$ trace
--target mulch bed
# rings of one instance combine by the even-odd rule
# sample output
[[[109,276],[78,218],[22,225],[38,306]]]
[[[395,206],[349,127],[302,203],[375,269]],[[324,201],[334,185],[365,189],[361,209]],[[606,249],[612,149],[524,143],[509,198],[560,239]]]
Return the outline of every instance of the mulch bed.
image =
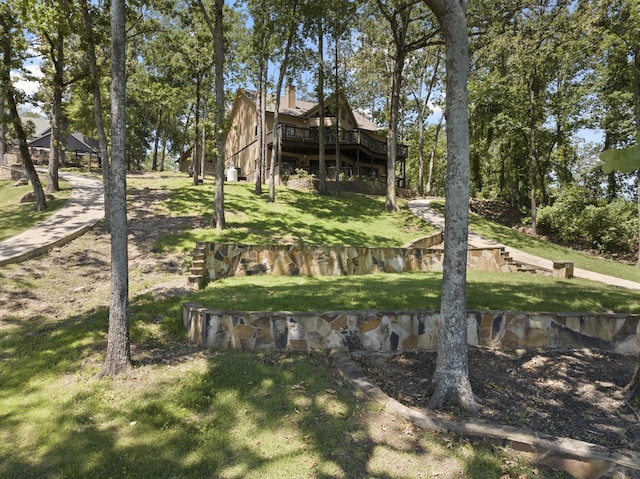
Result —
[[[631,379],[636,362],[636,357],[592,350],[499,350],[475,346],[469,348],[469,372],[472,389],[482,402],[479,408],[481,419],[562,437],[568,437],[604,446],[613,449],[626,449],[640,451],[640,421],[631,407],[623,407],[621,390]],[[432,389],[431,378],[435,370],[436,351],[417,351],[391,355],[371,354],[354,354],[354,360],[368,377],[390,396],[410,407],[426,408]],[[462,410],[447,409],[432,413],[451,419],[470,419]],[[631,404],[637,412],[640,404]]]

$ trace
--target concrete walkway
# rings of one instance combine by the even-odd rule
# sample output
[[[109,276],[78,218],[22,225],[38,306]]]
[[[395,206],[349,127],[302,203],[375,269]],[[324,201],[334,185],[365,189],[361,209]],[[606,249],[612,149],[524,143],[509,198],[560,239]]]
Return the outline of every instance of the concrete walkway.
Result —
[[[93,226],[104,217],[104,199],[102,182],[88,177],[65,173],[61,173],[60,178],[70,182],[72,187],[71,197],[59,211],[34,227],[16,236],[0,242],[0,266],[11,263],[16,263],[46,252],[54,247],[62,245],[81,235]]]
[[[520,263],[540,267],[552,271],[553,269],[553,261],[535,256],[527,253],[504,245],[473,232],[469,232],[469,245],[476,248],[489,247],[502,247],[516,261]],[[435,211],[430,204],[430,198],[414,200],[409,202],[409,208],[414,214],[438,228],[444,230],[445,221],[444,216]],[[634,290],[640,290],[640,283],[638,283],[577,268],[574,268],[574,276],[578,278],[586,279],[624,288]]]

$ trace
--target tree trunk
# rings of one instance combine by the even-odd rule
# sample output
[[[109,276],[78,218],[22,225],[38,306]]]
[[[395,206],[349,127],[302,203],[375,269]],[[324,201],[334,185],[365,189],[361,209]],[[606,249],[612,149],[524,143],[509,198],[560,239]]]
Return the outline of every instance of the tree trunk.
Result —
[[[56,36],[55,41],[50,41],[51,55],[51,59],[54,66],[53,85],[52,115],[51,126],[49,158],[48,170],[47,193],[53,193],[59,190],[59,177],[58,172],[61,159],[61,151],[63,147],[62,134],[62,107],[64,84],[64,45],[63,47],[64,37],[61,31],[58,31]]]
[[[640,139],[640,50],[636,50],[634,53],[634,112],[636,131],[636,139]],[[637,194],[638,216],[639,223],[638,240],[638,257],[636,265],[640,269],[640,168],[637,172]]]
[[[194,110],[194,122],[195,126],[192,156],[192,163],[193,185],[199,185],[199,164],[198,149],[199,139],[200,117],[201,84],[200,74],[197,74],[196,83],[196,98]]]
[[[266,70],[264,62],[260,60],[258,68],[258,83],[256,120],[258,137],[258,154],[256,167],[255,194],[262,194],[263,173],[265,162],[265,144],[266,140],[265,113],[265,108]]]
[[[445,38],[446,50],[446,77],[447,121],[446,125],[448,158],[447,165],[443,278],[441,306],[442,320],[438,329],[439,335],[438,352],[434,377],[434,390],[429,402],[429,407],[437,408],[447,404],[454,404],[475,412],[476,406],[469,379],[468,362],[466,297],[466,264],[468,244],[468,214],[470,173],[469,158],[468,94],[467,87],[469,60],[466,21],[466,1],[426,0],[427,5],[435,13]]]
[[[160,167],[160,171],[163,172],[165,168],[166,147],[167,139],[167,132],[166,119],[164,123],[163,121],[162,132],[162,142],[161,140],[162,147],[161,154]]]
[[[400,92],[402,85],[402,74],[406,52],[398,48],[396,51],[396,58],[392,78],[389,129],[387,151],[387,191],[385,207],[386,211],[398,211],[396,188],[396,174],[395,169],[396,165],[397,145],[400,98]]]
[[[100,77],[97,66],[97,57],[96,57],[94,36],[92,23],[88,8],[87,0],[81,0],[80,4],[87,37],[87,57],[91,80],[91,86],[93,97],[94,115],[94,119],[98,135],[99,150],[100,154],[105,198],[104,204],[105,210],[105,216],[104,227],[105,231],[109,231],[110,206],[109,195],[110,162],[102,111],[103,111],[100,84]]]
[[[100,375],[116,375],[127,371],[131,368],[129,324],[128,273],[126,191],[126,170],[125,166],[126,144],[126,123],[125,106],[126,102],[125,81],[125,0],[112,0],[111,7],[111,117],[112,121],[111,130],[112,143],[111,192],[110,199],[111,203],[111,290],[108,338],[106,357]]]
[[[216,144],[215,177],[214,213],[217,230],[223,230],[226,226],[224,206],[224,154],[225,150],[224,133],[225,130],[224,125],[225,108],[224,97],[224,47],[223,14],[224,0],[215,0],[215,31],[214,35],[215,49],[215,92],[216,114]]]
[[[161,133],[160,131],[162,122],[162,104],[158,108],[155,134],[154,139],[154,144],[153,149],[151,171],[157,171],[158,167],[158,152]]]
[[[298,23],[295,19],[297,14],[298,0],[294,0],[292,8],[291,17],[293,19],[290,23],[282,61],[280,65],[276,91],[273,130],[273,144],[271,161],[270,165],[269,182],[269,189],[268,202],[275,202],[275,178],[276,166],[279,162],[281,144],[280,143],[279,118],[280,96],[290,57],[291,47],[292,49],[296,31],[298,27]]]
[[[341,161],[340,154],[340,91],[338,61],[338,47],[339,41],[336,37],[335,52],[335,126],[335,176],[334,174],[335,182],[335,195],[340,196],[340,173]]]
[[[536,99],[536,94],[534,89],[535,69],[533,75],[529,83],[530,107],[530,120],[529,143],[530,178],[530,196],[531,218],[531,229],[530,234],[535,237],[537,236],[537,206],[536,202],[537,180],[537,134],[535,117]]]
[[[418,120],[418,194],[421,198],[424,194],[424,112],[422,108],[422,104],[416,96],[416,104],[418,117],[417,122]]]
[[[32,186],[36,201],[36,205],[37,211],[43,211],[47,209],[47,204],[45,195],[37,173],[31,160],[30,152],[27,144],[27,140],[18,111],[13,87],[10,76],[13,51],[11,41],[11,37],[12,33],[4,23],[0,23],[3,28],[2,34],[0,37],[0,43],[2,47],[3,64],[0,70],[0,83],[4,84],[4,93],[6,97],[7,105],[17,138],[20,152],[27,176]]]
[[[442,124],[444,117],[444,113],[440,118],[440,119],[436,127],[435,134],[434,143],[431,151],[429,163],[429,167],[427,183],[426,191],[428,195],[431,193],[432,185],[432,180],[436,153],[439,140],[439,135],[441,130]]]
[[[5,103],[4,92],[0,91],[0,168],[6,164],[5,158],[6,146],[5,119]]]
[[[319,110],[319,126],[318,130],[319,148],[319,170],[318,175],[319,187],[318,185],[319,194],[323,195],[327,195],[326,172],[326,136],[324,92],[324,51],[324,35],[322,21],[320,18],[318,28],[318,80],[317,91]]]

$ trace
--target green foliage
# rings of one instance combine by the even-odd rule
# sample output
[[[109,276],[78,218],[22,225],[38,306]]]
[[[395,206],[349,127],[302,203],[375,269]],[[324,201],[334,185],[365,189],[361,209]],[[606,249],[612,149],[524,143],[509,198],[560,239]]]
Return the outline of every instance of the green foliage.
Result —
[[[538,227],[541,233],[550,234],[568,244],[575,244],[595,249],[599,251],[618,252],[632,252],[637,246],[638,219],[635,205],[625,200],[616,199],[608,203],[602,201],[592,202],[585,200],[587,193],[583,187],[570,187],[557,199],[553,205],[540,208],[538,212]]]
[[[599,157],[603,160],[602,169],[606,174],[612,173],[614,171],[618,171],[622,173],[630,173],[640,168],[640,134],[636,136],[637,145],[623,149],[617,149],[613,148],[603,151]]]

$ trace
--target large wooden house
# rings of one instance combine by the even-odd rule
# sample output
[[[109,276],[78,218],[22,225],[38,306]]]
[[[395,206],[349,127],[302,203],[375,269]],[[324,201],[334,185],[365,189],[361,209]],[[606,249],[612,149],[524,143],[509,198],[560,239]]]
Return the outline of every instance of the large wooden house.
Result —
[[[336,98],[333,94],[325,100],[325,155],[328,178],[336,174],[336,149],[339,155],[340,173],[348,176],[370,176],[387,178],[387,140],[379,127],[362,115],[352,110],[344,96]],[[294,86],[288,85],[280,102],[279,123],[281,146],[276,164],[276,183],[281,182],[286,175],[302,170],[317,176],[319,169],[319,107],[317,103],[297,100]],[[239,176],[255,182],[258,156],[257,95],[254,91],[240,90],[237,94],[230,113],[231,126],[225,141],[225,168],[236,167]],[[268,173],[272,159],[274,115],[275,103],[272,98],[267,103],[267,149],[264,170]],[[396,176],[400,185],[404,184],[406,158],[408,149],[406,145],[398,145],[396,162],[397,168]],[[336,135],[336,112],[339,112],[338,125],[340,134]],[[336,136],[340,137],[337,149]]]

